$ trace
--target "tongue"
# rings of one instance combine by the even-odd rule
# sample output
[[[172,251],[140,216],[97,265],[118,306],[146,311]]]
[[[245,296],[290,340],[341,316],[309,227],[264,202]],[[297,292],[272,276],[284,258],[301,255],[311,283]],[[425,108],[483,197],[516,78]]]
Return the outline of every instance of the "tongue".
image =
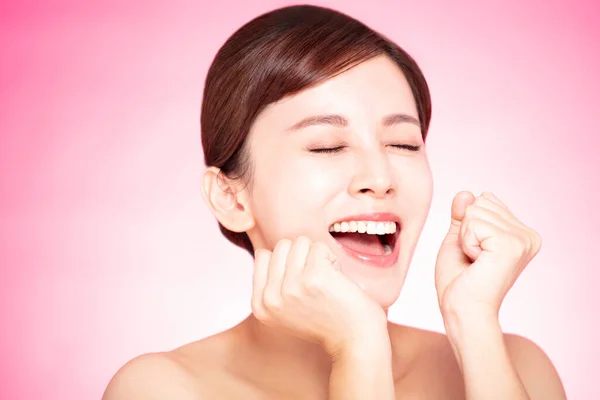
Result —
[[[334,233],[333,235],[335,239],[343,245],[355,251],[372,255],[386,255],[383,245],[377,235],[354,233]]]

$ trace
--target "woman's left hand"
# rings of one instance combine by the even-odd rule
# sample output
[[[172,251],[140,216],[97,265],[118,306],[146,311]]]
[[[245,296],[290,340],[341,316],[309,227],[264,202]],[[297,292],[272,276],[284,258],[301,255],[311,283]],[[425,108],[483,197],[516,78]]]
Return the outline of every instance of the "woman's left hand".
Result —
[[[487,192],[476,198],[469,192],[461,192],[456,195],[453,201],[451,211],[451,225],[437,256],[435,278],[439,304],[445,323],[449,318],[479,318],[483,316],[497,318],[502,301],[522,271],[539,251],[541,246],[540,235],[517,219],[511,212],[496,196]]]

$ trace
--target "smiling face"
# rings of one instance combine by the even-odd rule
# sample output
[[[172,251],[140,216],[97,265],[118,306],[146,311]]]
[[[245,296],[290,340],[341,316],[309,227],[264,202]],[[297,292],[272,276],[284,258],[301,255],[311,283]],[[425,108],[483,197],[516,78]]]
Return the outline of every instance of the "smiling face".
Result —
[[[338,257],[344,274],[363,287],[371,297],[387,308],[397,299],[431,204],[432,192],[432,178],[419,125],[416,104],[409,85],[399,67],[387,57],[380,56],[364,62],[320,84],[268,106],[259,116],[253,125],[248,139],[253,172],[248,201],[254,224],[247,232],[255,248],[272,248],[283,238],[293,239],[301,235],[326,243]]]

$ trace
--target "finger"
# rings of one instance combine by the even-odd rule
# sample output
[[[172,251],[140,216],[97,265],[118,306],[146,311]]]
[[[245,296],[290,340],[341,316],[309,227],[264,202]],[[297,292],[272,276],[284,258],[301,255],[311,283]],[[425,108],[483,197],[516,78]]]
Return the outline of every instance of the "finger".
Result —
[[[527,248],[523,239],[523,235],[527,235],[525,231],[520,229],[510,230],[505,230],[490,222],[480,219],[468,220],[463,242],[463,251],[468,255],[468,249],[474,249],[478,243],[479,253],[488,253],[487,257],[491,257],[512,262],[520,260],[527,252]]]
[[[284,291],[286,287],[297,284],[304,269],[306,264],[308,254],[312,245],[312,241],[308,237],[301,236],[296,239],[292,245],[288,255],[283,280],[282,287]]]
[[[508,208],[494,193],[487,191],[483,191],[485,192],[482,192],[480,197],[482,197],[490,200],[503,207],[508,209]]]
[[[503,216],[499,214],[495,211],[482,207],[474,203],[465,209],[465,216],[462,222],[466,222],[473,219],[480,219],[496,225],[500,228],[507,231],[512,230],[520,228],[514,224]],[[461,226],[461,232],[464,233],[464,226]]]
[[[267,284],[264,292],[270,291],[279,292],[285,271],[285,266],[289,252],[292,246],[292,241],[287,239],[281,239],[275,246],[269,262],[269,271],[267,277]]]
[[[451,222],[449,231],[446,237],[447,240],[456,240],[458,236],[465,214],[466,208],[470,205],[475,201],[474,195],[470,192],[463,191],[458,193],[453,199],[451,207]]]
[[[465,242],[470,247],[463,249],[472,261],[483,251],[481,242],[476,245],[473,241],[473,234],[469,231],[473,226],[471,222],[479,220],[484,221],[498,228],[498,233],[504,234],[509,233],[516,235],[521,235],[526,233],[521,223],[514,223],[496,212],[474,204],[466,208],[464,220],[459,232],[459,241],[463,247]]]
[[[464,219],[459,231],[459,241],[464,252],[472,261],[476,259],[482,251],[481,242],[476,242],[476,236],[472,231],[474,226],[478,226],[478,224],[474,224],[473,221],[483,221],[497,228],[497,233],[504,233],[519,230],[520,228],[496,212],[479,206],[476,202],[466,208]]]
[[[500,231],[498,227],[486,221],[478,220],[473,220],[469,236],[474,236],[474,239],[468,239],[480,242],[481,253],[477,259],[473,264],[474,268],[469,268],[467,273],[477,275],[477,280],[481,282],[487,282],[490,284],[502,282],[506,285],[505,289],[508,290],[527,263],[523,263],[525,254],[523,244],[518,233]],[[489,268],[478,268],[476,264],[480,264]]]
[[[473,218],[470,218],[465,220],[461,230],[459,243],[462,250],[472,261],[475,261],[479,256],[483,250],[483,242],[495,235],[497,236],[505,231],[496,225],[485,220]]]
[[[481,196],[476,199],[475,204],[480,206],[484,208],[492,210],[508,219],[517,224],[521,224],[518,218],[494,195],[489,192],[484,192]]]
[[[280,304],[280,299],[281,285],[285,271],[286,262],[292,243],[289,239],[282,239],[276,245],[269,260],[267,281],[263,295],[263,303],[265,307],[272,309],[277,308]]]
[[[271,252],[265,249],[257,249],[255,252],[254,268],[252,282],[253,289],[252,292],[251,305],[253,314],[260,320],[264,319],[267,315],[263,306],[263,295],[268,276],[268,267],[271,255]]]
[[[502,208],[508,213],[514,217],[513,213],[512,212],[509,207],[494,194],[494,193],[485,191],[487,192],[482,192],[481,197],[482,197],[496,204]]]
[[[337,261],[336,257],[326,245],[320,242],[313,243],[307,256],[306,265],[302,277],[303,284],[308,290],[315,289],[318,291],[324,288],[326,277],[339,273],[339,269],[336,269],[334,265]]]
[[[327,245],[321,242],[314,242],[311,246],[310,250],[307,256],[306,265],[304,270],[305,274],[311,274],[325,267],[329,269],[335,269],[334,264],[338,263],[337,262],[337,258]]]

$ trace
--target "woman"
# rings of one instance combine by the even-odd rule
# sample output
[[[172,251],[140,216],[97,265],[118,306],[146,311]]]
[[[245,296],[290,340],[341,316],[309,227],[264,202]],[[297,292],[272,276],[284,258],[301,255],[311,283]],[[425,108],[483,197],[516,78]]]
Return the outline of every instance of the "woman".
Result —
[[[450,227],[436,260],[436,288],[447,335],[396,325],[387,321],[387,310],[398,297],[431,204],[432,182],[425,145],[431,114],[428,86],[417,64],[401,48],[354,19],[333,10],[311,6],[293,6],[261,15],[237,31],[220,49],[207,75],[202,108],[202,142],[207,168],[202,181],[204,195],[226,238],[254,255],[252,315],[230,330],[168,352],[142,355],[126,364],[112,379],[103,399],[397,399],[565,399],[565,394],[552,363],[536,345],[520,337],[501,334],[497,313],[505,294],[540,247],[540,235],[520,222],[491,192],[476,197],[466,191],[458,194],[452,203]]]

